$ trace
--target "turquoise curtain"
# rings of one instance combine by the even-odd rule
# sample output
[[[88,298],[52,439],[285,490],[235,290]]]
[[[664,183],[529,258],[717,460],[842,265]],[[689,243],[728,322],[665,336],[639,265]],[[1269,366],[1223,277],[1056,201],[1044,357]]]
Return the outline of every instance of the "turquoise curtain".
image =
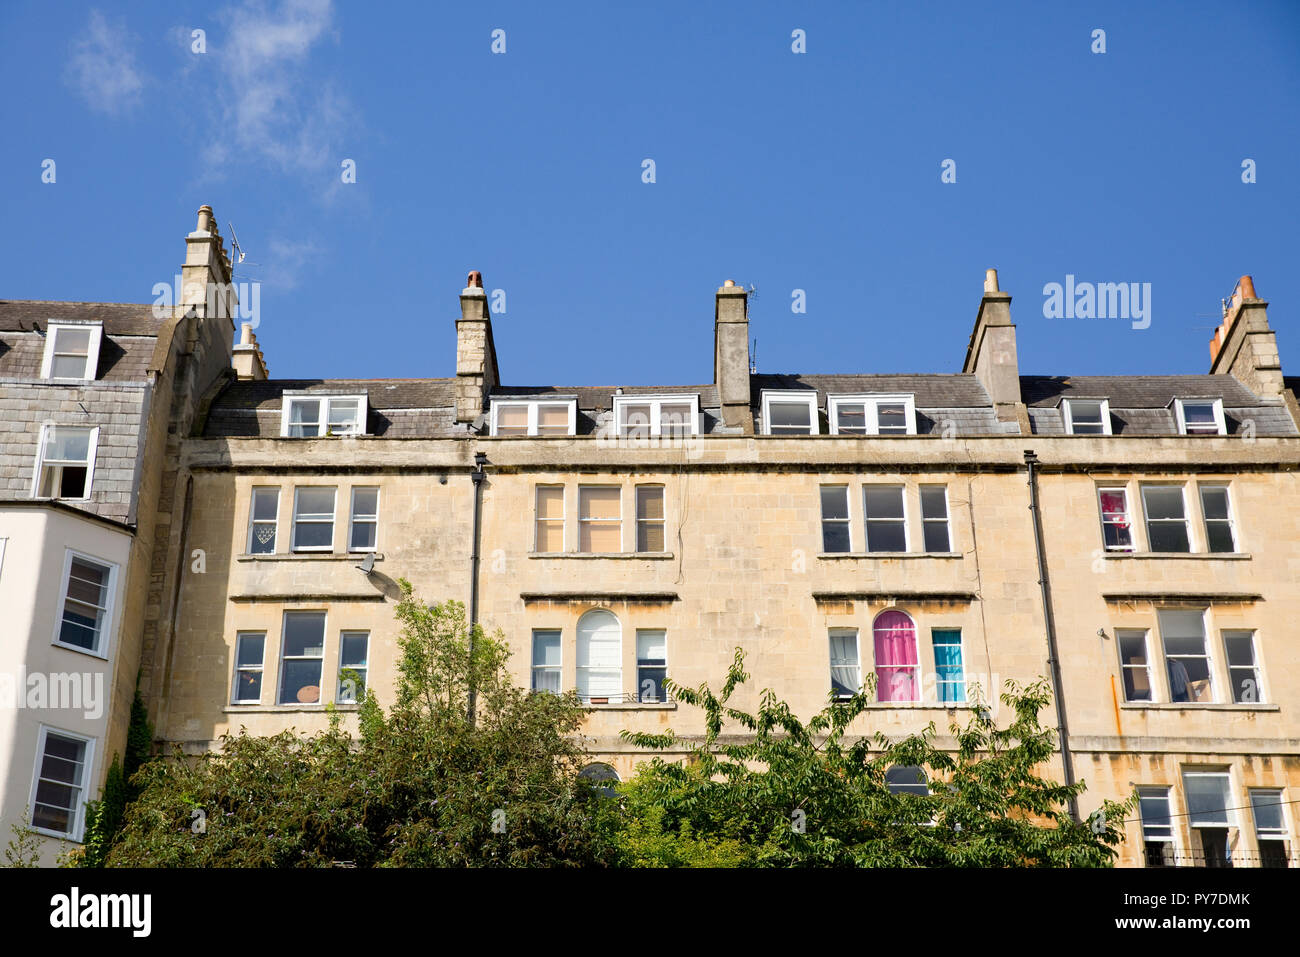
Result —
[[[932,634],[933,638],[937,683],[937,695],[940,703],[965,703],[965,692],[960,629],[935,629]]]

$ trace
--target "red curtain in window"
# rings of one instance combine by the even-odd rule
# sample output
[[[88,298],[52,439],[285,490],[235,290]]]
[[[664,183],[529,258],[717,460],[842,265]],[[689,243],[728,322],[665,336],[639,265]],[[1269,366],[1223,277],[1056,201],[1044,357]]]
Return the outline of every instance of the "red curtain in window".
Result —
[[[905,702],[918,700],[917,672],[918,658],[915,624],[905,612],[890,610],[881,613],[876,619],[873,627],[877,686],[877,700],[881,702]]]

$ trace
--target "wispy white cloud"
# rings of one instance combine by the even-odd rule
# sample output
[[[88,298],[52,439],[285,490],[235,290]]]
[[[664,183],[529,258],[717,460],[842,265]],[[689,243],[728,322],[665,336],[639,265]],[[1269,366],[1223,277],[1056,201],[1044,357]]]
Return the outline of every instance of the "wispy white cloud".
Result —
[[[74,40],[67,70],[67,81],[86,101],[92,109],[110,115],[118,115],[129,111],[139,103],[145,80],[136,63],[134,48],[135,39],[122,23],[111,23],[100,11],[91,9],[86,29]]]
[[[275,6],[260,0],[248,0],[219,14],[224,36],[209,32],[208,49],[216,61],[214,70],[222,145],[213,157],[219,163],[236,154],[266,161],[287,173],[318,174],[338,163],[339,148],[353,118],[351,105],[330,81],[311,69],[312,53],[334,37],[332,0],[287,0]]]
[[[269,241],[267,251],[260,259],[263,264],[262,280],[265,285],[280,291],[292,290],[301,284],[305,273],[309,273],[308,264],[319,256],[320,248],[313,240],[293,240],[276,237]]]

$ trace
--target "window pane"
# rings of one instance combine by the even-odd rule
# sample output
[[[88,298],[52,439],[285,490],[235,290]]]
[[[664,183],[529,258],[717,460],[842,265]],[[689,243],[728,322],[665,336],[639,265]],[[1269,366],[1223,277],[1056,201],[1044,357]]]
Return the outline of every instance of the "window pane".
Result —
[[[921,768],[913,766],[895,766],[888,769],[886,773],[886,783],[889,791],[894,794],[914,794],[922,796],[927,796],[929,792],[924,773]]]
[[[837,403],[837,431],[842,434],[866,434],[867,429],[865,404],[860,403]]]
[[[946,490],[942,487],[921,487],[920,492],[920,499],[923,518],[934,519],[947,518],[946,497]]]
[[[378,489],[370,486],[365,488],[353,488],[352,493],[352,510],[354,516],[375,517],[377,512]]]
[[[83,378],[86,374],[87,363],[85,356],[53,356],[50,368],[50,377],[55,378]]]
[[[1194,430],[1206,430],[1217,431],[1217,420],[1215,415],[1213,403],[1195,403],[1183,402],[1184,421],[1189,431]]]
[[[582,519],[619,519],[620,513],[621,489],[617,487],[582,487],[580,491],[580,506]]]
[[[329,403],[329,424],[331,431],[335,432],[355,430],[359,422],[359,403],[357,399],[331,399]]]
[[[858,648],[856,631],[833,629],[829,634],[831,684],[832,692],[838,697],[850,697],[860,692],[862,684],[860,672]]]
[[[538,487],[537,492],[537,509],[539,518],[546,519],[558,520],[563,518],[563,499],[564,491],[563,487]]]
[[[877,413],[879,430],[880,434],[904,434],[907,430],[907,424],[906,409],[904,405],[890,403],[877,405]]]
[[[1182,489],[1174,487],[1164,487],[1162,488],[1144,488],[1143,493],[1148,519],[1184,519],[1184,510]]]
[[[353,522],[349,545],[349,550],[372,550],[376,548],[377,525],[374,521]],[[306,545],[311,543],[304,540],[304,536],[299,534],[299,544]]]
[[[663,525],[659,524],[640,524],[638,528],[638,551],[645,552],[661,552],[665,550],[665,533]]]
[[[834,521],[823,523],[823,551],[829,553],[842,553],[851,551],[850,530],[847,522]]]
[[[264,644],[264,636],[260,634],[242,634],[238,637],[237,654],[237,667],[254,666],[261,666],[263,662]]]
[[[811,407],[809,403],[801,402],[784,402],[779,401],[769,403],[769,422],[774,432],[778,430],[807,433],[811,431]]]
[[[69,354],[78,354],[85,356],[89,350],[91,330],[86,328],[64,328],[57,329],[54,351],[58,353]]]
[[[318,423],[320,419],[320,400],[306,400],[297,399],[291,400],[289,420],[291,424],[303,424]]]
[[[1229,781],[1228,775],[1224,773],[1187,773],[1184,777],[1184,786],[1189,815],[1189,823],[1192,827],[1221,825],[1226,827],[1230,822],[1228,809],[1231,805]]]
[[[297,489],[296,502],[297,515],[302,516],[321,516],[332,517],[334,512],[335,488],[313,488],[307,487]]]
[[[904,514],[903,501],[903,488],[881,488],[865,487],[864,493],[866,516],[871,519],[882,519],[891,518],[902,519]]]
[[[46,449],[44,459],[48,461],[87,463],[89,457],[90,429],[58,427],[47,430]]]
[[[282,663],[283,675],[280,699],[280,704],[305,703],[318,703],[320,699],[320,686],[322,662],[317,660],[287,660]]]
[[[333,537],[333,524],[329,522],[309,522],[296,525],[294,545],[298,548],[305,548],[324,549],[332,547]]]
[[[1279,790],[1254,789],[1249,792],[1257,833],[1262,834],[1275,833],[1286,834],[1282,808],[1283,792]]]
[[[324,613],[287,613],[285,617],[283,653],[287,657],[306,656],[319,656],[323,654],[325,619]]]
[[[923,529],[925,551],[933,553],[945,553],[951,551],[946,523],[926,522]]]
[[[637,489],[637,498],[638,518],[645,520],[662,520],[664,516],[663,504],[664,498],[664,491],[662,487],[643,487]]]
[[[236,688],[234,698],[235,702],[260,702],[263,673],[260,669],[239,670],[236,679]]]
[[[586,552],[617,552],[620,548],[620,529],[618,525],[597,523],[584,523],[582,527],[582,539],[580,543],[580,550]]]
[[[363,667],[367,664],[368,644],[368,633],[361,632],[351,633],[344,632],[341,641],[340,664],[345,667],[359,666]]]
[[[278,489],[255,489],[253,495],[253,520],[273,520],[277,517]]]
[[[563,537],[564,531],[561,523],[550,521],[539,521],[537,528],[537,534],[536,551],[541,552],[559,552],[563,550]]]
[[[1144,833],[1144,838],[1148,840],[1172,837],[1172,829],[1168,790],[1151,791],[1139,790],[1139,811]]]
[[[526,434],[528,427],[528,407],[524,405],[503,405],[497,407],[497,435],[518,434]]]
[[[1201,496],[1205,518],[1210,519],[1228,519],[1228,506],[1227,489],[1215,487],[1201,488]]]
[[[897,611],[884,611],[877,617],[873,627],[877,688],[877,700],[881,702],[909,702],[919,700],[917,681],[917,654],[915,626],[911,618],[905,613]]]
[[[647,404],[624,404],[620,406],[621,424],[624,429],[638,435],[648,435],[651,418],[651,406]]]
[[[823,519],[848,519],[847,486],[824,486],[820,489],[822,513]]]
[[[557,667],[561,666],[561,633],[557,631],[534,631],[533,660],[533,666]]]
[[[935,629],[932,634],[937,680],[938,699],[942,703],[959,703],[965,701],[964,675],[961,644],[961,634],[959,629]]]
[[[538,430],[540,435],[567,435],[569,431],[569,407],[565,405],[548,404],[550,405],[538,405]]]

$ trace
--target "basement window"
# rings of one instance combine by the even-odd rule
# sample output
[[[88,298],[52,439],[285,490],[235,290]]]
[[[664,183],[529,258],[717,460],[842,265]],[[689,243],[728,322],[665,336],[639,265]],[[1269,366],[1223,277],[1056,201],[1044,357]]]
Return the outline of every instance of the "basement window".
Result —
[[[59,499],[84,500],[91,496],[92,476],[99,428],[48,425],[44,427],[39,446],[33,488],[33,496]]]
[[[1062,402],[1062,413],[1067,434],[1076,435],[1111,435],[1112,431],[1108,401],[1104,399],[1067,399]]]
[[[281,437],[305,438],[348,435],[364,435],[368,405],[366,395],[329,395],[313,394],[293,395],[286,393],[282,406]]]
[[[511,436],[572,436],[576,434],[576,398],[567,398],[542,400],[528,399],[491,399],[491,435],[500,437]]]
[[[763,433],[769,435],[819,435],[817,396],[816,391],[782,391],[764,390],[762,394],[761,415]]]
[[[102,322],[48,322],[42,366],[41,379],[68,379],[93,380],[96,376],[102,333]]]
[[[828,418],[831,434],[842,435],[869,435],[876,436],[916,434],[914,396],[909,394],[861,394],[857,395],[828,395]]]
[[[1226,435],[1226,427],[1221,399],[1177,399],[1174,404],[1179,434],[1190,435]]]

